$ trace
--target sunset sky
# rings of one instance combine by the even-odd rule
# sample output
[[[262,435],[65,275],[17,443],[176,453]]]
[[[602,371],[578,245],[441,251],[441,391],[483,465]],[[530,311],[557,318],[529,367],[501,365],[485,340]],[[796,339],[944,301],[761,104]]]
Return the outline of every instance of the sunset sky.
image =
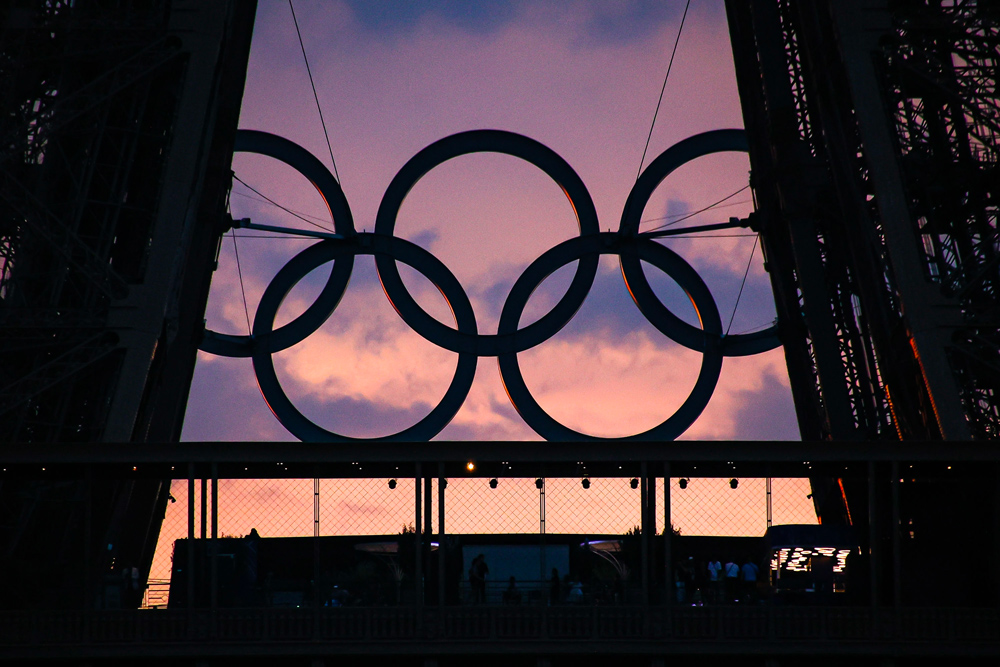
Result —
[[[578,172],[595,202],[602,230],[615,230],[636,176],[685,3],[680,2],[577,0],[374,2],[370,0],[297,1],[295,5],[339,173],[358,230],[372,230],[379,202],[392,177],[419,149],[454,132],[491,127],[524,134],[554,149]],[[324,428],[355,437],[385,436],[413,424],[437,404],[454,372],[456,355],[425,341],[400,320],[382,293],[371,257],[359,257],[345,298],[325,326],[297,346],[274,355],[279,378],[295,406]],[[527,384],[540,404],[566,426],[598,436],[624,436],[646,430],[670,416],[692,388],[702,356],[675,344],[647,323],[627,294],[616,257],[605,257],[591,293],[574,320],[548,342],[518,356]],[[538,169],[509,156],[479,154],[449,160],[417,183],[400,212],[395,233],[430,250],[455,273],[473,302],[480,332],[494,333],[506,294],[526,265],[550,247],[577,234],[573,212],[559,187]],[[743,127],[722,0],[692,1],[643,166],[671,145],[700,131]],[[304,146],[329,167],[330,160],[290,12],[285,0],[260,0],[239,127],[276,133]],[[726,359],[714,398],[684,439],[799,439],[782,353],[778,350],[750,357]],[[293,440],[268,410],[257,388],[250,360],[199,354],[183,435],[184,440]],[[735,334],[768,326],[776,316],[761,256],[748,229],[663,241],[697,268],[714,293],[724,323]],[[738,152],[699,158],[665,179],[644,211],[643,232],[727,197],[747,185],[748,159]],[[482,358],[470,397],[438,439],[537,440],[506,398],[494,358]],[[322,201],[304,178],[270,158],[238,153],[233,166],[240,180],[283,206],[331,228]],[[239,229],[235,238],[251,322],[261,293],[284,262],[313,242]],[[225,237],[206,315],[209,328],[226,333],[248,332],[232,236]],[[232,217],[291,227],[310,227],[236,182],[231,197]],[[521,325],[543,314],[567,286],[573,264],[551,276],[533,296]],[[718,223],[750,212],[750,191],[745,189],[714,208],[679,225]],[[415,296],[432,314],[451,325],[449,308],[429,283],[413,271],[402,273]],[[306,307],[326,277],[320,268],[294,290],[279,313],[279,325]],[[666,304],[691,322],[695,314],[677,286],[647,265],[647,274]],[[734,304],[749,261],[749,275],[734,317]]]
[[[379,203],[394,174],[420,149],[450,134],[473,129],[503,129],[536,139],[559,153],[578,172],[595,202],[602,230],[616,230],[636,176],[685,3],[612,0],[459,1],[296,0],[295,5],[339,172],[357,229],[372,231]],[[345,298],[325,326],[298,345],[274,356],[278,375],[295,406],[324,428],[353,437],[389,436],[417,422],[439,402],[454,372],[456,356],[422,339],[400,320],[382,292],[371,257],[359,257]],[[579,313],[557,336],[518,357],[525,380],[542,407],[567,426],[598,436],[627,436],[646,430],[669,417],[693,387],[702,357],[670,341],[643,318],[626,291],[616,257],[604,257],[594,286]],[[472,300],[480,332],[494,333],[507,292],[530,261],[578,231],[563,191],[536,168],[509,156],[478,154],[447,161],[417,183],[401,209],[395,232],[431,251],[453,271]],[[692,0],[643,167],[674,143],[701,131],[743,127],[722,0]],[[276,133],[305,147],[329,167],[330,159],[286,0],[260,0],[239,127]],[[778,349],[758,356],[726,359],[714,398],[683,439],[799,439],[782,353]],[[261,399],[250,360],[199,354],[182,438],[189,441],[293,440]],[[737,231],[664,241],[697,269],[714,293],[724,325],[737,334],[767,326],[775,317],[770,287],[753,237]],[[643,214],[645,232],[734,194],[720,206],[677,225],[720,223],[751,211],[746,155],[726,152],[700,159],[679,169],[661,184]],[[236,240],[248,307],[245,312],[232,236],[225,237],[208,307],[209,329],[244,335],[266,285],[286,261],[313,242],[239,229]],[[220,535],[304,536],[313,534],[312,480],[220,480]],[[682,491],[672,480],[671,520],[686,535],[762,535],[766,527],[764,479],[742,479],[736,491],[723,479],[701,479]],[[402,479],[393,491],[384,479],[321,480],[321,532],[329,534],[394,534],[413,519],[413,480]],[[548,479],[547,531],[622,534],[639,523],[639,493],[621,479],[598,479],[583,493],[578,479]],[[503,479],[494,491],[480,478],[449,484],[446,525],[453,532],[537,532],[539,495],[532,479]],[[509,403],[494,359],[483,358],[466,403],[438,440],[538,440]],[[269,158],[237,153],[235,174],[261,194],[326,227],[332,227],[322,201],[303,176]],[[174,483],[151,573],[153,580],[169,578],[173,541],[187,534],[187,483]],[[807,480],[774,480],[774,523],[816,523]],[[231,196],[232,216],[270,225],[310,228],[236,181]],[[522,326],[560,298],[573,265],[554,274],[531,298]],[[676,314],[696,323],[692,307],[677,286],[647,266],[650,282]],[[277,321],[285,322],[309,304],[327,274],[318,270],[288,297]],[[403,270],[403,278],[430,313],[452,325],[446,304],[428,283]],[[734,317],[734,304],[749,262],[749,276]]]
[[[636,0],[412,1],[297,1],[295,5],[340,177],[358,230],[372,231],[379,203],[394,174],[419,150],[445,136],[470,129],[503,129],[536,139],[560,154],[579,174],[594,199],[602,231],[618,229],[623,206],[636,178],[685,3]],[[384,437],[414,424],[439,403],[454,371],[457,356],[426,341],[401,321],[384,296],[371,257],[359,257],[345,299],[320,331],[274,357],[278,375],[293,404],[323,428],[354,437]],[[645,320],[627,294],[616,257],[603,257],[596,283],[576,317],[556,337],[518,356],[526,382],[540,405],[563,424],[595,436],[628,436],[645,430],[668,418],[691,391],[702,356],[670,341]],[[554,245],[577,234],[573,212],[560,188],[539,170],[510,156],[479,154],[456,158],[432,170],[409,192],[395,232],[431,251],[453,271],[472,300],[480,332],[494,333],[507,292],[527,265]],[[643,167],[674,143],[701,131],[743,127],[722,0],[692,0]],[[330,159],[287,1],[260,0],[239,127],[273,132],[300,144],[330,167]],[[714,398],[683,439],[799,439],[782,352],[776,350],[751,357],[726,358]],[[186,441],[293,440],[261,399],[250,361],[199,354],[183,435]],[[694,265],[713,291],[725,329],[740,333],[769,326],[776,315],[759,248],[744,229],[662,241]],[[643,232],[724,199],[723,205],[680,222],[679,226],[722,222],[751,210],[746,155],[728,152],[695,160],[665,179],[644,211]],[[225,237],[208,307],[207,324],[214,331],[245,335],[265,287],[285,261],[314,242],[239,229],[236,240],[248,308],[244,308],[233,237]],[[312,480],[221,480],[221,534],[312,535]],[[695,480],[682,492],[673,479],[672,513],[683,534],[762,534],[766,526],[764,480],[742,480],[736,492],[723,480]],[[384,480],[322,480],[321,527],[323,534],[392,534],[412,518],[412,479],[391,491]],[[448,489],[448,528],[458,532],[532,532],[538,529],[538,496],[532,480],[509,479],[492,492],[482,480],[459,480]],[[550,532],[622,533],[638,523],[638,494],[622,479],[599,480],[584,494],[576,479],[550,480]],[[482,358],[468,399],[438,440],[537,440],[507,399],[494,358]],[[233,166],[239,179],[274,201],[325,227],[332,227],[322,201],[305,178],[270,158],[238,153]],[[232,216],[266,224],[315,229],[236,181],[231,196]],[[815,523],[807,480],[774,480],[775,523]],[[173,540],[186,534],[187,484],[175,483],[151,577],[168,577]],[[533,295],[521,326],[544,313],[560,296],[573,272],[573,264],[553,274]],[[449,308],[429,283],[403,267],[402,276],[424,308],[451,326]],[[290,294],[277,318],[280,325],[308,306],[327,275],[318,269]],[[646,266],[653,288],[679,316],[696,323],[694,312],[678,286]],[[748,279],[734,316],[734,305],[749,263]]]

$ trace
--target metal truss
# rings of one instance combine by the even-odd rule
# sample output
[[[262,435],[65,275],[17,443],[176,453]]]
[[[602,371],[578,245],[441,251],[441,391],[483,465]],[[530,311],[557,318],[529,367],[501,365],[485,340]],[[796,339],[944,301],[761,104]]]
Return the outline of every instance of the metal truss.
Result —
[[[998,237],[998,199],[1000,195],[1000,103],[995,80],[1000,59],[1000,6],[967,0],[953,3],[929,2],[899,4],[893,12],[893,28],[884,41],[880,54],[883,93],[889,110],[903,172],[909,209],[914,222],[913,237],[923,261],[924,276],[960,307],[961,319],[952,333],[948,354],[974,438],[1000,438],[1000,300],[1000,241]]]
[[[997,292],[997,134],[1000,127],[995,80],[998,47],[996,6],[973,2],[937,2],[758,0],[727,3],[741,99],[751,142],[751,160],[764,249],[775,290],[798,415],[804,437],[830,439],[953,439],[997,437],[999,423],[995,397],[1000,379]]]
[[[195,0],[15,0],[0,4],[0,209],[0,442],[26,449],[44,444],[174,440],[179,436],[208,290],[217,239],[224,227],[226,194],[255,6],[252,0],[205,3]],[[23,603],[58,605],[58,580],[73,570],[97,584],[118,558],[147,570],[169,492],[163,480],[89,480],[68,484],[10,478],[0,485],[0,567],[12,579],[40,579],[35,572],[52,572],[52,581],[39,586]],[[80,563],[79,554],[96,543],[107,545],[96,558]],[[84,518],[92,533],[86,545],[79,526]],[[91,499],[85,510],[80,500],[85,486]]]
[[[184,69],[177,43],[166,40],[166,3],[116,3],[113,9],[93,4],[19,2],[7,8],[0,45],[0,84],[6,92],[0,131],[0,333],[0,437],[7,441],[100,440],[106,411],[94,408],[110,402],[120,364],[103,365],[104,382],[92,377],[88,399],[74,400],[81,372],[115,349],[115,336],[102,335],[114,302],[127,296],[130,285],[141,281],[159,194],[157,182],[147,176],[161,171],[177,92]]]

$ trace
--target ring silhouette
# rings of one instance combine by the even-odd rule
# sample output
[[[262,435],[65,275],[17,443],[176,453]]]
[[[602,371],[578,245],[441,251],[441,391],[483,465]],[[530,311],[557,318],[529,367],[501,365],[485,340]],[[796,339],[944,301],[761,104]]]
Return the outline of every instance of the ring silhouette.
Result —
[[[779,346],[776,326],[751,334],[724,336],[718,308],[712,294],[694,268],[673,251],[639,233],[639,220],[654,189],[679,166],[702,155],[724,151],[747,151],[743,130],[715,130],[685,139],[658,156],[641,175],[628,198],[618,232],[600,232],[596,210],[585,185],[568,163],[546,146],[521,135],[495,129],[464,132],[441,139],[415,154],[393,178],[380,204],[373,233],[356,233],[349,205],[337,181],[316,158],[292,142],[268,133],[240,130],[235,150],[263,154],[287,163],[309,179],[326,201],[339,238],[324,239],[297,254],[277,272],[261,298],[250,337],[206,331],[200,349],[223,356],[251,357],[262,394],[279,422],[300,440],[322,442],[373,440],[420,441],[434,437],[449,423],[464,402],[471,387],[479,357],[497,357],[502,380],[514,407],[531,428],[547,440],[673,440],[691,426],[707,405],[718,381],[723,357],[759,353]],[[580,433],[557,422],[542,409],[524,383],[516,354],[549,340],[573,318],[592,287],[601,254],[619,255],[626,284],[637,307],[657,330],[683,346],[704,353],[699,376],[689,396],[671,416],[645,432],[623,438],[600,438]],[[405,323],[422,337],[440,347],[459,354],[455,374],[445,395],[424,419],[398,433],[378,438],[352,438],[324,429],[303,415],[291,402],[276,376],[272,354],[301,342],[328,320],[346,291],[356,255],[372,255],[386,296]],[[429,171],[453,157],[480,152],[502,153],[519,158],[541,169],[563,189],[577,217],[580,235],[556,245],[531,263],[515,282],[503,306],[496,335],[480,334],[469,297],[453,273],[430,252],[394,235],[396,217],[409,191]],[[567,292],[547,314],[521,329],[519,320],[532,293],[550,274],[574,260],[579,263]],[[288,293],[307,273],[332,260],[331,274],[316,300],[300,316],[274,330],[274,317]],[[415,301],[401,280],[396,262],[403,262],[424,275],[445,297],[456,321],[453,328],[432,317]],[[688,295],[698,315],[700,328],[679,318],[660,301],[648,283],[641,262],[651,264],[671,277]]]

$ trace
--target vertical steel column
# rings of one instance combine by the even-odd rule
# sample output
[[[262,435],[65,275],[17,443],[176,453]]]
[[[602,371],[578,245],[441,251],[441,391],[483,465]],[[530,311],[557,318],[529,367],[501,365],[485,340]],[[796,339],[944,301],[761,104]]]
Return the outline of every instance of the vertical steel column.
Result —
[[[201,493],[200,500],[200,526],[201,530],[200,535],[203,542],[207,539],[207,524],[208,510],[207,506],[208,498],[208,492],[207,479],[203,478],[200,481],[200,489]]]
[[[415,545],[415,568],[414,572],[415,588],[415,605],[419,607],[423,605],[423,575],[422,542],[421,536],[422,526],[421,484],[422,476],[421,464],[418,461],[415,465],[415,516],[414,529],[415,533],[414,537]]]
[[[424,528],[421,542],[424,555],[424,570],[423,574],[425,599],[429,597],[427,588],[431,581],[432,568],[431,549],[431,543],[433,535],[433,496],[432,473],[428,470],[428,475],[424,477]]]
[[[1000,464],[993,463],[993,487],[992,492],[993,496],[992,503],[993,517],[992,526],[992,546],[994,554],[1000,553]],[[992,599],[1000,605],[1000,572],[995,568],[988,568],[991,570],[992,586]]]
[[[195,561],[194,543],[195,535],[195,508],[196,498],[195,487],[195,470],[193,462],[188,464],[188,521],[187,560],[187,604],[189,609],[194,609],[195,583],[194,579]]]
[[[313,520],[314,538],[318,538],[320,535],[320,478],[314,478],[313,483]]]
[[[893,460],[891,464],[891,472],[892,476],[891,491],[892,495],[891,499],[892,545],[893,606],[898,609],[901,605],[901,555],[900,532],[900,475],[898,461]]]
[[[445,467],[443,462],[439,462],[438,467],[438,553],[438,603],[442,608],[445,604],[446,589],[445,585],[446,575],[446,545],[445,522],[445,490],[447,483],[445,476]]]
[[[669,462],[665,462],[663,466],[664,490],[664,555],[663,559],[664,569],[664,602],[669,606],[673,600],[672,555],[672,540],[673,532],[671,510],[671,466]]]
[[[877,525],[878,517],[877,489],[876,480],[876,465],[874,461],[868,461],[868,499],[869,549],[870,603],[873,608],[877,608],[879,604],[879,592],[880,580],[879,573],[881,549],[878,544],[878,529]]]
[[[546,522],[546,505],[545,490],[546,478],[540,476],[541,484],[539,491],[539,559],[540,575],[539,579],[542,584],[548,579],[546,571],[547,567],[545,548]]]
[[[83,584],[83,609],[89,609],[94,608],[93,583],[93,566],[94,560],[92,555],[93,543],[93,465],[87,465],[85,475],[84,535],[83,572],[84,579]]]
[[[218,463],[211,463],[211,540],[209,545],[210,563],[210,603],[212,610],[216,609],[218,602],[218,560],[217,556],[218,538]]]
[[[647,474],[647,463],[643,461],[640,468],[640,532],[642,603],[647,606],[650,600],[649,591],[649,555],[651,522],[648,507],[648,500],[649,492]]]
[[[766,528],[771,528],[773,521],[773,516],[772,479],[769,475],[766,479]]]
[[[648,542],[648,567],[650,580],[648,588],[650,604],[656,600],[656,591],[658,587],[658,582],[655,565],[656,561],[658,530],[656,510],[657,494],[657,478],[655,474],[649,472],[647,466],[647,515],[650,528]]]
[[[321,592],[321,578],[322,572],[320,546],[320,482],[319,478],[313,478],[313,530],[314,534],[313,539],[313,604],[314,608],[322,607]]]

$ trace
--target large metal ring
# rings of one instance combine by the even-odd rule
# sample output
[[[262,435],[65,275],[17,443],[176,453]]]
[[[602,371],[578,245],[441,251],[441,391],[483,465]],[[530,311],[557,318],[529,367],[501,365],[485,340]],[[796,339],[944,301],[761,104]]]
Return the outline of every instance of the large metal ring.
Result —
[[[748,152],[745,130],[725,129],[711,131],[692,136],[674,145],[660,155],[645,169],[630,193],[623,212],[619,232],[630,237],[638,235],[641,215],[655,188],[671,173],[682,165],[696,158],[718,152],[737,151]],[[638,256],[630,251],[621,254],[622,271],[632,297],[642,312],[658,330],[682,345],[694,350],[703,351],[706,345],[705,331],[685,322],[676,316],[656,297],[645,276]],[[722,338],[721,349],[724,356],[745,356],[770,350],[780,346],[776,324],[756,333],[727,335]]]
[[[687,293],[699,315],[704,330],[700,331],[704,356],[697,381],[689,396],[675,413],[658,425],[642,433],[622,438],[603,438],[580,433],[556,421],[534,400],[521,375],[516,353],[501,354],[498,359],[501,377],[510,400],[522,418],[534,431],[547,440],[611,441],[618,440],[672,440],[684,432],[698,417],[708,404],[720,375],[723,356],[719,343],[722,331],[721,320],[714,300],[708,288],[694,269],[673,251],[649,239],[640,239],[613,233],[601,233],[567,240],[549,250],[532,263],[517,280],[503,308],[498,329],[500,335],[515,330],[530,295],[547,276],[573,260],[605,254],[632,255],[655,266],[672,277]]]
[[[437,435],[457,413],[471,389],[479,356],[497,356],[504,386],[517,411],[531,428],[549,440],[672,440],[684,432],[706,408],[719,377],[723,357],[751,354],[778,346],[776,327],[750,335],[723,336],[717,305],[698,273],[676,253],[638,232],[641,213],[657,185],[677,167],[697,157],[715,152],[747,150],[746,139],[742,130],[721,130],[694,136],[670,148],[651,163],[630,193],[618,233],[600,233],[594,205],[581,179],[562,158],[538,142],[511,132],[484,130],[457,134],[433,143],[413,157],[394,178],[379,205],[374,234],[356,234],[349,206],[336,180],[315,157],[288,140],[262,132],[239,131],[235,150],[260,153],[284,161],[310,179],[326,202],[338,233],[345,238],[322,241],[298,254],[281,269],[265,290],[256,314],[252,336],[231,336],[208,331],[200,349],[226,356],[251,356],[260,388],[275,417],[294,435],[304,441],[427,440]],[[390,436],[367,439],[346,437],[321,428],[301,414],[284,393],[275,372],[272,354],[297,343],[319,328],[336,308],[347,287],[356,254],[373,254],[385,294],[404,321],[427,341],[459,354],[455,375],[444,397],[430,414],[411,427]],[[516,354],[548,340],[567,324],[582,304],[593,283],[601,254],[619,254],[626,284],[638,308],[659,331],[686,347],[703,352],[703,360],[694,389],[676,412],[654,428],[629,438],[600,438],[579,433],[555,421],[535,402],[520,373]],[[429,170],[451,158],[474,152],[495,152],[518,157],[542,169],[564,190],[576,214],[581,234],[541,254],[516,281],[503,305],[497,335],[479,336],[470,299],[451,271],[428,251],[393,235],[397,214],[408,192]],[[277,310],[292,288],[307,274],[330,260],[335,263],[319,298],[291,323],[272,331]],[[579,262],[569,289],[553,309],[537,321],[519,330],[521,316],[531,295],[547,276],[572,261]],[[396,262],[403,262],[425,275],[446,297],[455,318],[455,328],[437,321],[419,306],[402,283]],[[700,328],[687,323],[668,310],[651,289],[641,266],[644,260],[670,275],[687,293],[698,314]]]
[[[318,159],[300,146],[282,137],[264,132],[249,130],[238,130],[236,137],[234,152],[250,152],[271,157],[287,164],[309,179],[324,201],[333,221],[336,233],[349,237],[355,234],[351,211],[339,183]],[[327,282],[314,302],[298,317],[274,331],[268,339],[269,351],[276,352],[297,344],[319,328],[333,312],[346,290],[353,268],[353,255],[347,255],[334,264]],[[253,354],[254,342],[249,335],[222,334],[206,329],[199,347],[205,352],[228,357],[249,357]]]
[[[418,246],[403,239],[367,234],[358,234],[349,239],[321,241],[299,253],[280,270],[264,292],[255,316],[253,338],[260,343],[253,348],[253,365],[260,389],[270,409],[284,427],[301,440],[309,442],[414,441],[430,440],[446,426],[461,407],[472,385],[477,363],[476,354],[460,353],[454,377],[444,397],[430,413],[416,424],[395,434],[377,438],[353,438],[326,430],[306,418],[291,402],[283,390],[276,375],[270,346],[267,342],[272,333],[273,321],[282,301],[300,279],[325,262],[333,260],[337,263],[357,255],[370,255],[392,257],[405,263],[423,274],[442,292],[451,307],[459,332],[475,337],[476,324],[471,304],[457,279],[436,257]]]
[[[565,192],[576,215],[581,236],[598,234],[599,226],[595,206],[583,182],[569,164],[553,151],[541,143],[518,134],[497,130],[477,130],[452,135],[429,145],[409,160],[393,179],[381,201],[376,220],[375,234],[392,236],[398,213],[405,198],[417,181],[433,168],[454,157],[477,152],[494,152],[518,157],[539,168],[553,179]],[[442,325],[419,306],[404,286],[394,260],[388,255],[376,256],[376,264],[385,292],[404,321],[421,336],[435,344],[450,351],[488,356],[525,350],[545,340],[569,321],[583,303],[596,275],[598,264],[598,255],[589,255],[581,258],[575,275],[566,293],[551,311],[529,326],[496,335],[471,335]]]

